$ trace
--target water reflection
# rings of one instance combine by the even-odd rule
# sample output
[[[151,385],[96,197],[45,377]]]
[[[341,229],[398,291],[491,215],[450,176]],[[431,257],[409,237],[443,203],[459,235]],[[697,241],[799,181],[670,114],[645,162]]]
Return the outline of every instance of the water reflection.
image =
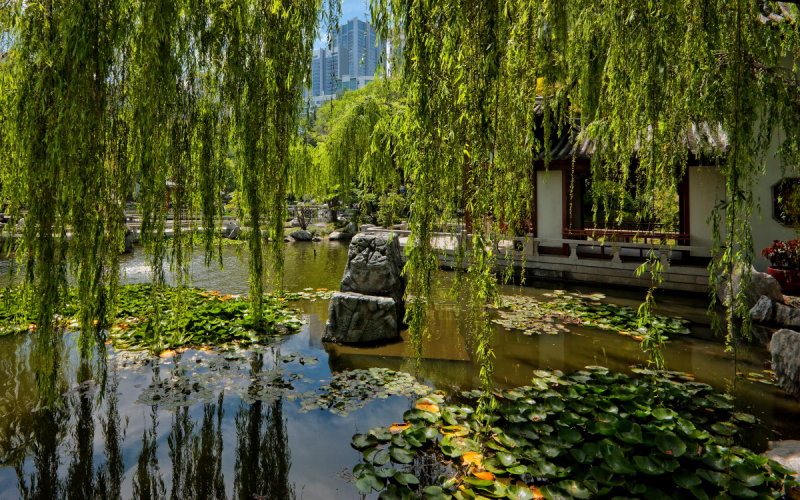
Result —
[[[115,354],[104,367],[104,354],[81,361],[72,335],[62,336],[57,363],[50,365],[56,404],[44,406],[36,397],[37,363],[33,356],[35,336],[0,337],[0,498],[81,498],[224,499],[357,498],[355,485],[342,480],[342,471],[359,462],[360,454],[348,446],[352,434],[399,421],[410,400],[396,396],[367,403],[344,418],[319,409],[301,413],[302,401],[284,397],[317,389],[330,381],[333,373],[349,369],[386,368],[403,371],[414,371],[407,341],[368,349],[320,343],[327,311],[326,301],[298,304],[308,322],[301,332],[265,349],[236,354],[235,361],[220,355],[207,363],[195,363],[212,355],[191,350],[170,360],[155,359],[136,367]],[[492,381],[498,387],[528,384],[535,369],[559,369],[567,372],[589,365],[603,365],[618,371],[628,371],[631,365],[647,363],[637,342],[625,336],[575,326],[569,334],[530,336],[498,327],[490,334],[495,360]],[[755,446],[762,446],[768,438],[799,438],[800,405],[772,386],[736,379],[736,372],[760,372],[768,355],[761,346],[740,348],[736,366],[719,342],[692,337],[676,339],[664,348],[668,368],[697,374],[698,380],[735,393],[737,408],[757,415],[765,424],[761,435],[749,437]],[[450,391],[475,388],[482,384],[473,354],[477,339],[460,302],[441,294],[430,316],[430,334],[417,375],[423,383]],[[286,282],[295,290],[307,287],[338,288],[346,256],[346,246],[322,243],[287,246]],[[226,268],[201,271],[202,251],[192,269],[197,285],[233,294],[247,291],[247,265],[227,251]],[[659,301],[663,312],[703,321],[705,304],[682,298]],[[425,481],[446,472],[436,462],[423,460],[410,466]],[[124,257],[129,281],[146,281],[146,274],[136,274],[145,261],[138,255]],[[319,359],[319,364],[288,362],[281,352]],[[548,290],[504,286],[502,293],[542,294]],[[634,293],[611,299],[628,306],[642,297]]]
[[[196,424],[190,416],[189,407],[179,407],[173,417],[172,430],[168,440],[170,450],[169,455],[172,462],[172,484],[170,498],[174,500],[183,499],[189,500],[196,499],[226,499],[222,463],[223,441],[222,431],[224,394],[220,393],[216,403],[204,404],[199,431],[195,432]]]
[[[59,498],[61,491],[58,472],[59,464],[59,446],[65,429],[64,422],[67,416],[66,408],[59,407],[39,410],[33,417],[34,422],[32,436],[27,450],[29,457],[25,461],[33,461],[33,472],[26,475],[22,461],[15,463],[15,468],[18,479],[20,497],[27,499]]]
[[[141,442],[141,451],[138,457],[133,483],[133,494],[134,498],[145,500],[155,500],[164,498],[166,491],[164,481],[162,477],[157,457],[158,419],[158,413],[157,406],[152,406],[150,412],[150,425],[143,430]]]
[[[289,472],[291,465],[282,397],[271,402],[257,401],[250,405],[240,404],[235,419],[237,434],[234,491],[234,497],[242,500],[256,498],[267,500],[289,499],[295,497],[293,486],[289,483]],[[249,373],[252,380],[258,380],[259,376],[265,369],[265,353],[252,353]],[[273,363],[278,361],[273,355]]]

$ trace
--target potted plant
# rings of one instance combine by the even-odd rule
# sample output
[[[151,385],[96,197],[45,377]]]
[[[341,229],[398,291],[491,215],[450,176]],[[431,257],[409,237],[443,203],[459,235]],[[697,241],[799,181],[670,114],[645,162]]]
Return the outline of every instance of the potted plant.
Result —
[[[788,241],[774,240],[770,246],[762,250],[761,254],[770,261],[771,265],[767,270],[767,273],[775,278],[779,283],[784,292],[791,292],[800,290],[800,247],[800,243],[796,238]]]

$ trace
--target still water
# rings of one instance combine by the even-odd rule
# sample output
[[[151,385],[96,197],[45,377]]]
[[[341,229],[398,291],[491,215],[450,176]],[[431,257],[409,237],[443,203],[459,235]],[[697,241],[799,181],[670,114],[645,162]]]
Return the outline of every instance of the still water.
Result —
[[[414,371],[407,341],[369,349],[322,344],[321,339],[327,314],[327,300],[297,302],[306,323],[299,332],[260,349],[219,353],[189,350],[170,359],[150,359],[109,351],[105,368],[82,366],[74,353],[74,336],[65,335],[60,407],[45,409],[34,406],[35,371],[30,366],[31,336],[0,337],[0,498],[198,498],[331,499],[360,497],[348,473],[361,456],[349,446],[351,435],[401,420],[413,397],[391,395],[373,398],[366,392],[335,412],[314,406],[315,397],[324,393],[333,376],[346,370],[377,368]],[[660,299],[660,312],[693,320],[693,335],[672,340],[664,350],[668,368],[695,374],[698,380],[735,395],[738,408],[759,417],[762,426],[746,438],[747,444],[761,450],[769,439],[800,439],[800,405],[773,387],[735,375],[762,372],[769,355],[759,346],[738,348],[735,360],[709,332],[703,298],[665,296]],[[558,369],[569,372],[587,365],[602,365],[622,372],[647,361],[635,339],[594,329],[573,327],[568,334],[531,336],[497,327],[494,338],[495,382],[500,388],[526,384],[536,369]],[[471,359],[470,336],[458,301],[447,297],[450,277],[443,273],[422,363],[416,374],[420,383],[449,392],[478,386],[478,368]],[[337,289],[346,261],[347,245],[327,242],[288,244],[286,249],[285,288],[293,292],[307,287]],[[247,292],[247,263],[236,247],[225,247],[224,267],[203,268],[201,254],[192,262],[192,281],[196,286],[233,294]],[[539,296],[557,287],[584,292],[602,292],[615,304],[636,305],[641,293],[552,284],[542,288],[505,286],[501,293]],[[142,253],[124,257],[123,272],[128,283],[146,282],[150,276]]]

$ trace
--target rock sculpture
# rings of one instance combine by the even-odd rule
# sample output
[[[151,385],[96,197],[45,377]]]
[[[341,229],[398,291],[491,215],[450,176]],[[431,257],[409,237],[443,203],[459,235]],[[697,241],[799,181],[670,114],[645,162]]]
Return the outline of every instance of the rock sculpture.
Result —
[[[353,238],[349,246],[348,261],[341,283],[340,292],[335,293],[331,300],[325,336],[323,340],[336,342],[351,343],[384,341],[398,338],[405,311],[403,300],[406,283],[402,273],[402,259],[398,242],[392,235],[359,233]]]
[[[772,358],[772,368],[779,384],[786,392],[794,396],[800,396],[800,333],[787,329],[781,329],[775,333],[772,337],[770,345],[770,350]]]

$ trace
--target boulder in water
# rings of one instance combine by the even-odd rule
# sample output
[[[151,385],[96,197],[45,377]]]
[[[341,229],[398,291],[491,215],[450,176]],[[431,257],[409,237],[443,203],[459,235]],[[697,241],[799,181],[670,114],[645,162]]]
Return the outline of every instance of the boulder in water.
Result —
[[[793,330],[786,329],[782,329],[773,334],[770,344],[770,349],[772,360],[772,368],[779,384],[786,392],[796,397],[800,396],[800,333]]]
[[[312,233],[306,230],[297,230],[290,233],[289,236],[293,238],[296,241],[312,241],[313,237]]]

